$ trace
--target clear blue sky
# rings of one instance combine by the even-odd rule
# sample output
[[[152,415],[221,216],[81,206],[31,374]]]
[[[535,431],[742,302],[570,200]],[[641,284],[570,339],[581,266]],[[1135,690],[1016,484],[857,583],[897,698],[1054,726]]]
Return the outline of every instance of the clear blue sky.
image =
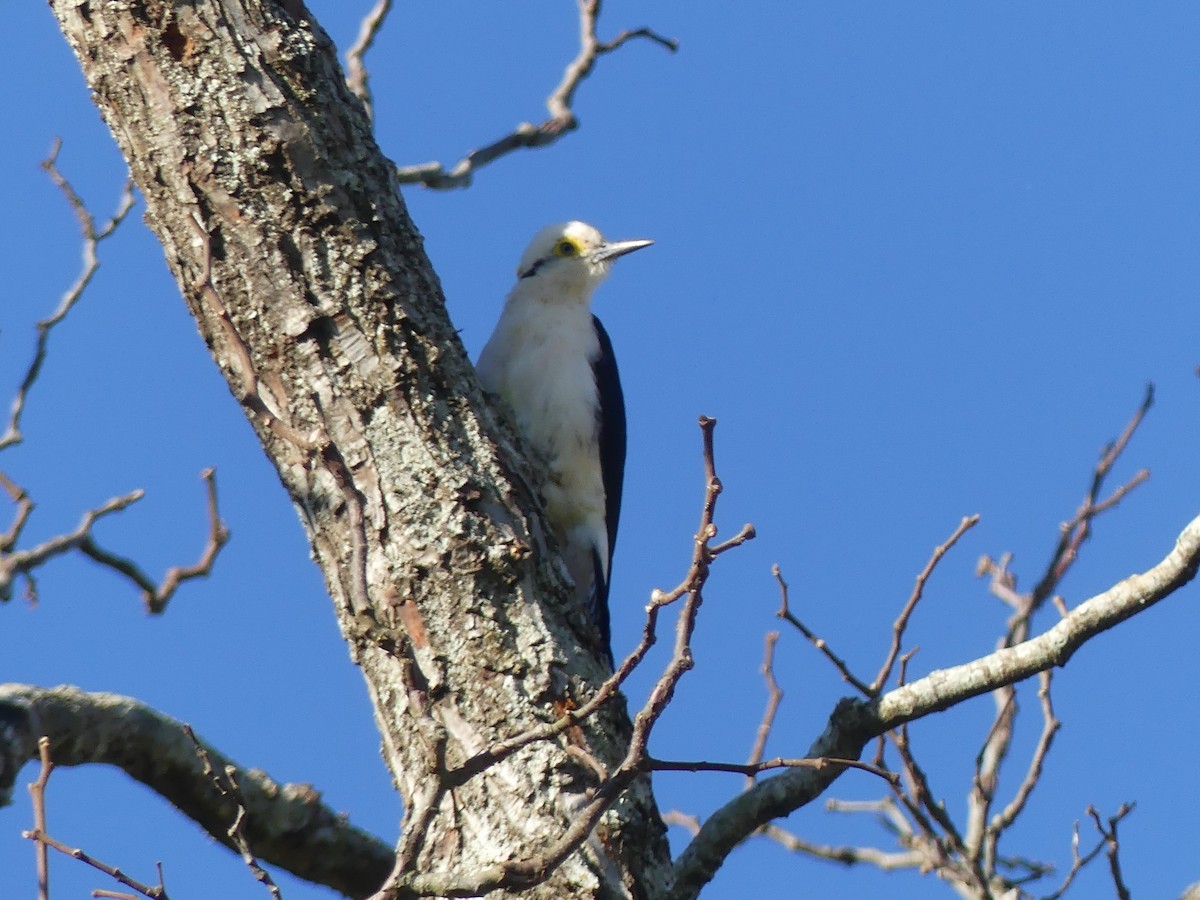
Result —
[[[984,517],[935,575],[913,625],[915,675],[990,651],[1007,612],[972,574],[978,555],[1011,551],[1028,587],[1082,496],[1098,450],[1121,429],[1151,380],[1159,401],[1114,478],[1148,466],[1153,478],[1101,523],[1063,589],[1071,605],[1160,559],[1200,504],[1196,306],[1200,220],[1200,6],[952,3],[756,4],[734,16],[726,4],[608,2],[602,32],[646,24],[682,41],[678,55],[638,43],[603,61],[577,98],[582,129],[553,148],[501,160],[464,192],[405,191],[468,349],[482,348],[527,239],[546,222],[583,217],[615,238],[654,237],[656,247],[620,263],[596,302],[618,350],[630,412],[630,462],[613,592],[615,651],[633,645],[648,592],[682,576],[702,494],[697,414],[716,416],[723,533],[753,520],[760,538],[719,563],[706,598],[692,672],[651,747],[659,756],[743,760],[765,699],[757,670],[777,600],[769,566],[782,565],[801,615],[863,673],[874,673],[915,573],[965,513]],[[201,469],[215,464],[232,541],[211,579],[182,590],[165,618],[147,619],[129,585],[74,558],[40,571],[38,607],[17,601],[0,610],[0,679],[130,693],[189,723],[245,766],[314,785],[357,823],[393,840],[399,816],[359,675],[350,664],[295,514],[200,341],[139,212],[103,252],[103,269],[81,307],[58,332],[25,421],[27,441],[0,462],[38,501],[30,541],[74,527],[83,509],[140,486],[147,499],[98,530],[104,542],[156,571],[194,558],[205,531]],[[1027,816],[1002,851],[1068,864],[1071,827],[1090,802],[1107,814],[1129,799],[1139,808],[1122,826],[1125,875],[1137,895],[1170,898],[1199,877],[1195,703],[1196,586],[1083,649],[1056,681],[1056,708],[1065,725]],[[111,211],[125,170],[45,5],[8,2],[5,8],[0,317],[0,395],[5,405],[31,350],[33,328],[77,273],[79,244],[72,213],[37,167],[57,134],[65,140],[60,164],[100,216]],[[372,59],[380,145],[396,162],[448,161],[543,113],[542,100],[575,50],[574,4],[538,2],[400,4]],[[59,770],[50,787],[50,828],[57,837],[147,878],[159,859],[177,896],[265,897],[237,859],[119,772]],[[908,872],[885,877],[795,857],[756,840],[736,852],[706,897],[950,897],[949,888]],[[777,670],[787,694],[769,754],[800,756],[845,688],[798,635],[784,633]],[[961,814],[974,756],[992,712],[986,697],[913,728],[913,740],[951,814]],[[0,811],[0,896],[33,896],[28,803]],[[659,804],[705,815],[741,787],[734,775],[657,777]],[[785,824],[808,840],[890,844],[883,830],[811,806]],[[312,11],[345,49],[368,2],[312,0]],[[104,879],[65,858],[54,861],[55,897],[78,897]],[[1015,786],[1040,723],[1030,687],[1008,788]],[[865,774],[838,782],[836,797],[874,798],[882,786]],[[1083,876],[1075,897],[1110,895],[1101,865]],[[278,874],[288,900],[330,896]]]

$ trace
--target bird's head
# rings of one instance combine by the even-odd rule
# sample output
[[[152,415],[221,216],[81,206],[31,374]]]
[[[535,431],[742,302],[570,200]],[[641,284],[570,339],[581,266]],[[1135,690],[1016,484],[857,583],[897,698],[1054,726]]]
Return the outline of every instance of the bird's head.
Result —
[[[594,288],[606,277],[613,261],[619,257],[652,244],[651,240],[606,241],[598,230],[584,222],[573,221],[547,226],[535,236],[526,250],[517,269],[519,284],[544,284],[558,292],[576,295],[586,299]]]

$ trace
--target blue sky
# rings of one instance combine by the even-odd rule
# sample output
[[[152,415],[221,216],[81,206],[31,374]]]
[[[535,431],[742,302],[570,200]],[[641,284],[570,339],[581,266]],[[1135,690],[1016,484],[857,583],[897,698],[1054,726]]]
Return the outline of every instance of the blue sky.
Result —
[[[864,674],[874,674],[916,572],[966,513],[983,519],[937,571],[912,626],[915,675],[990,651],[1007,613],[972,573],[979,555],[1012,552],[1025,587],[1040,575],[1061,523],[1081,501],[1097,453],[1123,426],[1152,380],[1158,403],[1114,475],[1114,485],[1145,465],[1153,477],[1104,520],[1061,589],[1071,605],[1162,558],[1200,500],[1195,440],[1200,393],[1194,307],[1199,279],[1200,8],[1191,5],[877,3],[728,5],[608,2],[601,33],[645,24],[682,41],[677,55],[643,42],[604,60],[576,98],[582,129],[552,148],[502,159],[465,192],[404,192],[444,286],[452,316],[473,356],[486,341],[526,240],[546,222],[583,217],[614,238],[654,237],[657,246],[621,262],[596,301],[618,351],[629,409],[631,450],[613,592],[615,652],[633,646],[648,592],[683,575],[702,493],[697,415],[716,416],[723,534],[754,521],[760,538],[719,562],[696,636],[696,665],[651,746],[659,757],[743,760],[765,700],[757,668],[778,599],[769,566],[781,564],[800,615]],[[29,541],[73,528],[83,509],[140,486],[147,498],[98,530],[102,541],[156,571],[195,558],[205,530],[201,469],[215,464],[232,541],[210,580],[183,589],[164,618],[147,619],[129,585],[70,557],[41,571],[37,607],[16,600],[0,611],[0,678],[132,694],[189,723],[245,766],[314,785],[357,823],[392,840],[399,816],[359,675],[350,664],[294,511],[199,340],[139,211],[103,251],[103,268],[81,306],[56,336],[25,421],[26,441],[0,462],[38,501]],[[1085,647],[1054,682],[1062,730],[1030,809],[1002,850],[1068,865],[1072,822],[1134,799],[1139,808],[1121,827],[1127,883],[1142,896],[1172,897],[1200,875],[1193,856],[1200,777],[1181,749],[1196,744],[1200,724],[1187,698],[1195,672],[1195,586]],[[71,212],[38,167],[56,134],[65,140],[60,165],[100,217],[113,208],[125,170],[45,5],[7,3],[0,183],[0,397],[16,385],[32,347],[33,328],[78,272],[79,244]],[[544,113],[542,102],[576,45],[573,4],[400,3],[372,58],[379,144],[397,163],[446,162]],[[239,861],[118,772],[58,770],[50,787],[50,830],[59,838],[147,878],[162,859],[169,888],[184,896],[263,897]],[[705,896],[935,897],[950,890],[911,872],[885,876],[797,858],[762,840],[739,848]],[[798,635],[784,632],[776,665],[786,697],[768,754],[800,756],[846,688]],[[985,697],[913,728],[913,741],[950,813],[959,814],[992,705]],[[33,895],[28,802],[0,811],[0,897]],[[737,776],[674,775],[655,779],[659,804],[704,816],[741,787]],[[881,828],[810,806],[784,824],[808,840],[890,845]],[[345,49],[368,2],[312,0],[314,14]],[[62,858],[53,863],[56,898],[108,884]],[[1013,789],[1040,724],[1030,685],[1008,788]],[[871,799],[881,787],[867,775],[846,776],[833,795]],[[1100,865],[1082,876],[1075,897],[1109,895]],[[331,896],[278,875],[288,900]],[[636,704],[651,680],[647,672],[629,690]]]

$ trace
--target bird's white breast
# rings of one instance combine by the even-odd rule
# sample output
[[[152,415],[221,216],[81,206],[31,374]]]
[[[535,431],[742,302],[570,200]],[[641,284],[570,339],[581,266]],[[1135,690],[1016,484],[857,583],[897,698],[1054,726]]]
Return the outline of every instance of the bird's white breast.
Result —
[[[601,351],[586,298],[577,303],[556,302],[520,285],[507,301],[496,329],[480,357],[477,369],[486,390],[499,395],[511,407],[525,439],[547,464],[549,477],[544,491],[548,515],[567,551],[573,545],[588,544],[597,549],[599,558],[607,565],[608,555],[604,489],[598,453],[598,393],[591,364]]]

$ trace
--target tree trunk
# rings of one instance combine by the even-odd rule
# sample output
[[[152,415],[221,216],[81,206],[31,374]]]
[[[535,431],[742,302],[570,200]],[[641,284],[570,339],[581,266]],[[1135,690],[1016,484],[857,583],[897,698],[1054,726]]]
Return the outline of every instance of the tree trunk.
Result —
[[[620,759],[629,725],[623,711],[609,707],[564,738],[534,743],[471,777],[448,775],[477,752],[579,705],[600,675],[581,610],[572,608],[556,552],[549,544],[530,475],[506,426],[489,411],[445,309],[441,291],[360,104],[346,89],[331,43],[297,0],[50,0],[146,202],[146,220],[157,235],[198,327],[302,516],[352,654],[368,683],[387,760],[407,807],[399,854],[408,871],[444,876],[451,893],[499,864],[535,858],[559,838],[597,776],[573,749],[580,746],[610,770]],[[584,846],[524,897],[662,896],[670,865],[662,828],[647,785],[640,780]],[[538,872],[504,881],[503,897],[541,878]]]

